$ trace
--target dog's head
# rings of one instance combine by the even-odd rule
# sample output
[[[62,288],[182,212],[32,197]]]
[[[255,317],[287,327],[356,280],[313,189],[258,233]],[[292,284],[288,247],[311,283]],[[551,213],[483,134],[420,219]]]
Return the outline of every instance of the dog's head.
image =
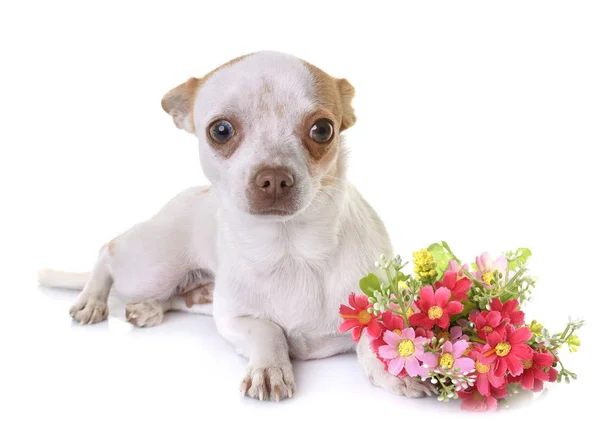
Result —
[[[260,52],[235,59],[211,72],[202,78],[192,78],[167,93],[162,100],[163,109],[172,116],[176,126],[196,135],[199,140],[201,163],[207,177],[221,193],[221,201],[227,203],[227,207],[254,215],[282,219],[292,216],[308,206],[322,187],[335,182],[339,170],[337,166],[341,143],[340,133],[354,124],[356,119],[351,103],[355,90],[347,80],[333,78],[317,68],[292,56],[274,52]]]

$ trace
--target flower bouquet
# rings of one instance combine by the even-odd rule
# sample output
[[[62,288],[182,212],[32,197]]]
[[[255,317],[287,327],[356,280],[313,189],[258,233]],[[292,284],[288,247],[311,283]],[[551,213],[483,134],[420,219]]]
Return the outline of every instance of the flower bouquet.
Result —
[[[576,374],[565,369],[557,353],[564,344],[571,351],[576,351],[580,343],[575,331],[583,325],[583,321],[570,321],[562,332],[552,334],[534,319],[527,325],[521,305],[530,298],[536,280],[529,275],[526,263],[532,252],[525,247],[494,259],[484,252],[471,266],[463,265],[444,241],[413,253],[414,275],[403,273],[406,264],[398,257],[390,259],[383,256],[376,264],[381,276],[370,273],[359,281],[363,294],[350,294],[348,305],[340,305],[341,332],[351,331],[354,341],[358,342],[365,328],[373,351],[388,372],[398,377],[409,376],[430,380],[438,389],[438,400],[462,399],[462,408],[476,411],[495,410],[499,402],[504,404],[508,385],[515,384],[526,390],[541,391],[545,382],[566,381],[577,378]]]

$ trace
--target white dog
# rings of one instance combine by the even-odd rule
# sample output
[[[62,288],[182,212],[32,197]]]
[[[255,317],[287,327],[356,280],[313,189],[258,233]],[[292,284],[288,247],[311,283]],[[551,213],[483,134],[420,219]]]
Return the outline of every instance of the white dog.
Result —
[[[212,186],[191,188],[178,195],[151,219],[135,226],[103,247],[90,275],[42,271],[39,282],[48,286],[83,288],[71,310],[72,318],[82,323],[97,323],[107,318],[107,299],[111,288],[128,302],[125,315],[130,322],[143,328],[161,323],[164,312],[173,309],[213,314],[220,334],[235,345],[238,352],[249,358],[249,365],[240,390],[254,398],[276,400],[293,395],[295,387],[291,358],[302,359],[322,358],[354,349],[350,336],[340,334],[338,308],[381,254],[392,255],[392,247],[381,219],[346,178],[346,156],[341,133],[356,122],[351,102],[355,90],[347,80],[334,78],[315,67],[292,56],[273,52],[261,52],[237,58],[200,78],[192,78],[166,94],[161,104],[177,126],[197,136],[202,167]],[[372,354],[365,334],[357,349],[360,362],[374,384],[406,396],[420,396],[434,392],[433,386],[412,378],[398,379],[385,371],[382,363]]]

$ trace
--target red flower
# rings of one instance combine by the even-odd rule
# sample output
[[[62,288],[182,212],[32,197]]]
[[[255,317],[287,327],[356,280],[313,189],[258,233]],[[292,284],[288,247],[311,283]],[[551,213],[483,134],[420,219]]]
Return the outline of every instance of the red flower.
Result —
[[[434,334],[432,330],[426,330],[426,329],[422,327],[419,327],[415,329],[415,336],[420,337],[424,337],[428,339],[430,339],[434,337]],[[410,319],[409,317],[409,321],[410,323]]]
[[[505,375],[496,375],[495,368],[498,364],[497,363],[489,364],[484,364],[480,361],[482,353],[483,346],[477,346],[469,353],[469,357],[475,361],[476,378],[475,387],[480,394],[486,396],[491,396],[491,389],[500,389],[505,387],[507,382]]]
[[[532,336],[530,329],[526,327],[516,329],[511,325],[507,325],[505,336],[501,336],[498,332],[493,332],[488,335],[488,344],[484,346],[480,360],[482,364],[488,365],[498,361],[496,368],[496,375],[502,376],[506,373],[507,369],[512,376],[519,376],[523,371],[523,361],[532,360],[533,351],[526,343]]]
[[[483,311],[475,315],[471,315],[469,319],[475,323],[476,328],[479,338],[483,340],[487,340],[489,334],[495,331],[499,333],[502,338],[505,333],[505,329],[500,312],[496,311]]]
[[[444,273],[442,281],[437,281],[434,285],[436,290],[442,287],[447,288],[451,293],[450,299],[462,301],[463,300],[468,300],[467,292],[471,286],[471,281],[466,277],[458,278],[458,273],[449,270]]]
[[[517,377],[509,377],[509,383],[520,383],[522,388],[538,392],[543,389],[543,382],[550,380],[550,373],[543,370],[543,368],[551,367],[555,358],[549,353],[541,353],[534,350],[532,359],[523,362],[523,373]]]
[[[483,395],[476,390],[478,389],[473,389],[469,391],[462,391],[458,392],[458,395],[463,401],[461,405],[461,409],[481,412],[486,411],[494,411],[497,409],[498,403],[497,399],[506,397],[507,393],[506,388],[504,387],[498,389],[492,388],[489,396]]]
[[[445,287],[441,287],[434,292],[432,286],[426,286],[420,289],[420,299],[415,302],[416,306],[420,309],[422,313],[416,313],[410,316],[409,321],[412,326],[421,326],[426,329],[430,329],[435,325],[445,329],[449,327],[450,321],[450,316],[460,313],[463,309],[463,305],[457,301],[449,301],[451,295],[450,290]]]
[[[380,337],[383,331],[382,326],[378,323],[376,318],[367,310],[370,306],[367,296],[362,294],[357,295],[353,293],[349,297],[349,303],[351,307],[341,305],[339,311],[341,317],[345,320],[339,327],[339,331],[342,333],[352,329],[352,338],[357,343],[362,333],[363,328],[367,327],[367,332],[372,338],[376,338]]]
[[[500,312],[503,320],[508,324],[512,324],[516,326],[524,325],[524,312],[517,310],[519,303],[517,299],[508,300],[503,304],[499,298],[495,298],[491,301],[490,306],[491,310]]]

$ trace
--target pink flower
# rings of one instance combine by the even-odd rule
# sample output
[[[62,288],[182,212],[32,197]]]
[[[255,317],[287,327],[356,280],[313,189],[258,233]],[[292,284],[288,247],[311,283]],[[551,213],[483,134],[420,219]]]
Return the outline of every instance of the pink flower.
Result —
[[[381,325],[377,322],[377,318],[367,311],[370,306],[367,295],[353,293],[349,297],[349,303],[351,307],[344,305],[340,306],[339,312],[344,321],[339,327],[339,331],[342,333],[352,329],[352,337],[355,342],[359,340],[363,330],[366,326],[369,335],[373,338],[377,338],[381,336],[382,329]]]
[[[415,332],[413,328],[405,328],[399,335],[397,332],[387,331],[384,333],[383,338],[387,345],[379,346],[379,354],[382,358],[390,360],[388,366],[388,371],[392,374],[398,376],[402,370],[406,370],[407,374],[413,377],[419,375],[423,377],[427,376],[427,371],[420,365],[419,360],[422,360],[424,353],[423,344],[427,339],[420,337],[415,337]]]
[[[456,260],[450,260],[447,269],[447,271],[454,272],[460,277],[464,277],[464,272],[468,271],[468,265],[466,264],[462,264],[464,265],[460,268]]]
[[[440,287],[434,294],[432,286],[426,286],[420,289],[420,299],[416,301],[416,305],[420,309],[422,313],[415,313],[409,319],[410,324],[414,326],[422,326],[426,329],[429,329],[436,325],[444,329],[448,328],[450,324],[450,317],[463,311],[463,305],[457,301],[449,301],[451,293],[446,287]]]
[[[385,330],[401,332],[404,328],[404,320],[403,318],[393,314],[391,311],[387,311],[381,314],[381,320],[380,324],[382,328],[381,334],[382,336]],[[383,336],[376,337],[378,338],[373,338],[370,345],[372,350],[379,360],[380,359],[384,364],[387,372],[389,361],[382,358],[379,354],[379,348],[387,343],[383,340]]]
[[[439,367],[443,367],[450,370],[454,370],[455,368],[459,368],[461,373],[471,371],[474,367],[474,360],[468,357],[462,357],[463,353],[469,346],[469,342],[463,340],[459,340],[454,343],[445,341],[439,354],[429,353],[424,353],[423,362],[425,364],[431,369]]]
[[[500,299],[495,298],[490,302],[490,307],[492,311],[497,311],[501,314],[502,320],[508,324],[512,324],[516,326],[524,325],[524,312],[517,310],[519,303],[517,299],[512,299],[502,303]]]
[[[487,288],[491,288],[491,282],[494,278],[494,272],[499,270],[503,275],[506,273],[507,261],[503,256],[498,257],[494,262],[489,253],[485,252],[480,256],[476,257],[477,272],[473,273],[480,282]]]

